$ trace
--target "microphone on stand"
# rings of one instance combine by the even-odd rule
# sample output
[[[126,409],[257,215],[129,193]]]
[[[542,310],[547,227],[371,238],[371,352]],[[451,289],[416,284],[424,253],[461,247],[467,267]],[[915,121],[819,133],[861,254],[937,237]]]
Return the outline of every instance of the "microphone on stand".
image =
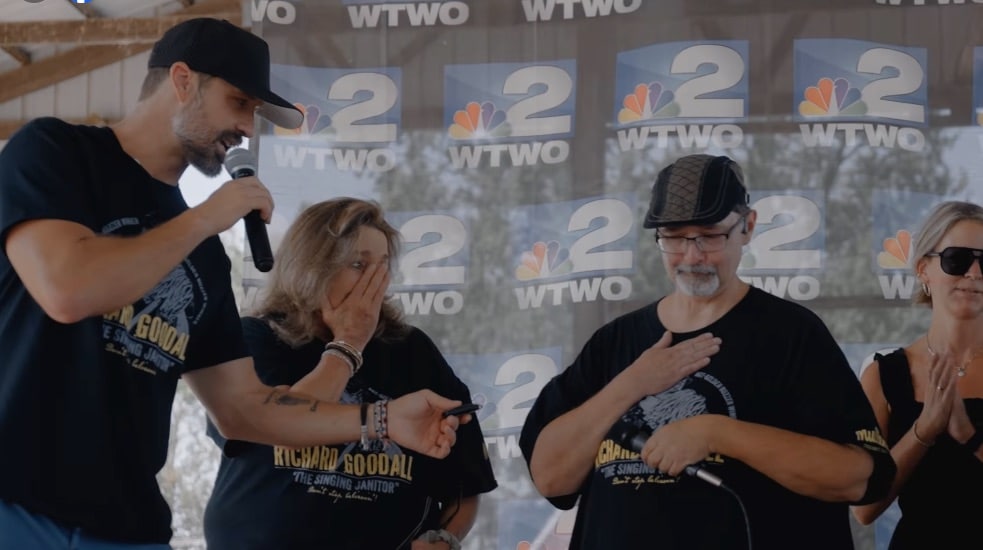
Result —
[[[624,447],[636,453],[640,453],[648,439],[651,437],[652,433],[644,427],[625,426],[624,430],[621,434],[621,441]],[[698,478],[708,483],[717,487],[723,486],[722,480],[717,476],[696,465],[689,465],[684,468],[684,471],[687,475]]]
[[[249,244],[254,265],[260,272],[267,272],[272,269],[274,262],[273,256],[265,223],[262,218],[259,210],[253,210],[244,217],[246,236]],[[254,176],[256,172],[256,163],[249,150],[242,148],[238,148],[228,151],[224,164],[232,179]]]

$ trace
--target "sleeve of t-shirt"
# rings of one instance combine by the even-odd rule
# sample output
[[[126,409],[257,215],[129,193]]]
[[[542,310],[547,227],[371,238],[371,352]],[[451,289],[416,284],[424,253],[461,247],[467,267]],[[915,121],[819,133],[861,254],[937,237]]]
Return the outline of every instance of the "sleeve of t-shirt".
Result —
[[[40,118],[29,122],[13,135],[0,153],[0,238],[5,244],[8,231],[18,223],[35,219],[59,219],[75,222],[92,227],[92,201],[96,199],[90,195],[88,182],[82,181],[86,160],[81,157],[83,148],[77,147],[78,133],[71,125],[54,118]]]
[[[270,324],[264,319],[246,316],[242,318],[241,323],[242,331],[249,353],[252,357],[256,374],[263,383],[270,386],[283,385],[292,385],[299,380],[283,378],[285,369],[280,368],[284,358],[289,356],[283,348],[287,345],[280,341]]]
[[[495,478],[481,428],[476,415],[472,415],[472,420],[457,429],[457,440],[449,455],[444,461],[441,468],[450,473],[440,479],[439,487],[433,487],[432,494],[442,500],[451,500],[489,492],[498,486]],[[435,392],[446,397],[468,403],[472,403],[470,389],[456,375],[433,341],[422,331],[414,329],[410,336],[414,350],[412,357],[427,358],[434,370],[434,379],[430,387]]]
[[[604,335],[609,328],[605,327],[594,334],[571,365],[547,383],[535,401],[528,414],[521,431],[519,444],[528,468],[539,434],[550,422],[582,404],[608,383],[611,375],[604,366],[606,361],[610,362],[610,353],[606,351],[605,339]],[[582,486],[575,494],[546,498],[557,508],[566,510],[572,508],[586,487]],[[584,479],[585,484],[589,476]]]
[[[856,445],[869,453],[875,463],[869,482],[870,486],[862,502],[873,502],[885,496],[896,468],[888,447],[878,427],[875,416],[858,380],[843,353],[823,323],[816,317],[810,327],[792,349],[798,349],[798,371],[789,403],[795,412],[794,417],[802,432],[839,443]]]
[[[216,315],[210,315],[208,324],[189,344],[188,356],[184,368],[186,372],[217,365],[249,356],[249,351],[243,335],[243,330],[230,279],[227,275],[223,280],[212,287],[214,293],[207,307],[217,307]],[[224,249],[215,251],[228,263],[228,258],[224,254]]]

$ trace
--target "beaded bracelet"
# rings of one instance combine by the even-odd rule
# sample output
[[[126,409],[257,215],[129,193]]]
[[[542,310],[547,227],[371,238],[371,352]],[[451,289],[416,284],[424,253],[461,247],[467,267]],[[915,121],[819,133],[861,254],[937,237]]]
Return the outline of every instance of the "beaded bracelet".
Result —
[[[368,433],[367,418],[367,414],[369,403],[363,401],[360,405],[360,441],[362,449],[367,451],[369,448]]]
[[[334,348],[327,348],[322,353],[322,357],[328,355],[337,357],[342,359],[348,365],[350,373],[350,377],[354,376],[356,371],[356,367],[354,362],[350,356]]]
[[[361,352],[356,348],[347,342],[340,340],[333,340],[325,344],[324,348],[326,352],[330,350],[336,350],[345,355],[353,366],[352,371],[352,376],[360,369],[363,363],[363,358]]]
[[[380,400],[375,402],[375,416],[376,438],[382,441],[386,445],[388,441],[388,400]]]

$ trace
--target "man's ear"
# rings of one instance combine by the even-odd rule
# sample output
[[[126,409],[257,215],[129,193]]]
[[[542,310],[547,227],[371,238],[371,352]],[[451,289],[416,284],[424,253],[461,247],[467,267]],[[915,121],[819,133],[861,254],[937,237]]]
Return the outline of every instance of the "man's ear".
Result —
[[[195,92],[196,81],[195,74],[185,62],[176,62],[170,66],[169,75],[169,80],[177,98],[180,103],[186,103],[192,98]]]
[[[756,210],[750,209],[746,215],[745,220],[745,240],[744,244],[748,244],[750,240],[756,225],[756,220],[757,214]]]

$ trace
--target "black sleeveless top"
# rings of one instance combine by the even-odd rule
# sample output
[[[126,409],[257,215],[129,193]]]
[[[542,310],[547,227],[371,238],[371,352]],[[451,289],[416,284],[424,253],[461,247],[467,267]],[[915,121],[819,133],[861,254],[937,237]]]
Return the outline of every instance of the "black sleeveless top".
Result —
[[[901,490],[898,498],[902,514],[890,543],[889,550],[976,549],[983,547],[983,537],[980,533],[979,523],[983,517],[983,463],[969,450],[944,433],[928,451]],[[876,355],[883,390],[891,410],[887,433],[888,444],[893,447],[911,427],[922,411],[923,403],[916,401],[908,360],[902,348],[884,356]],[[983,398],[969,398],[964,401],[969,416],[977,430],[983,429]]]

